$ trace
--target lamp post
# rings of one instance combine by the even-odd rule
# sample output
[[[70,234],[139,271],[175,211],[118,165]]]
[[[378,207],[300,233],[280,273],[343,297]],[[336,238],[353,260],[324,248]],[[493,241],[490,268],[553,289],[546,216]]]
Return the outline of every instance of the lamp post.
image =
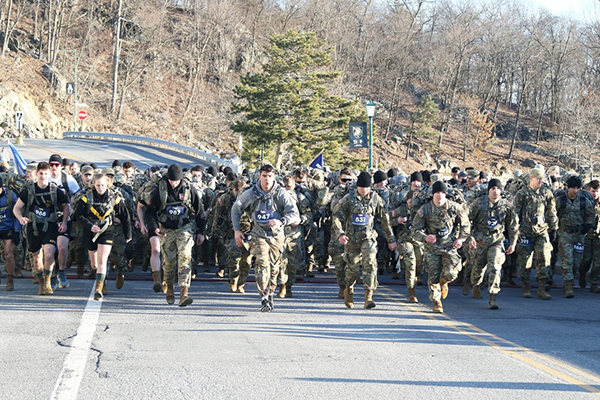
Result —
[[[369,118],[369,167],[370,169],[373,165],[372,158],[373,136],[373,118],[375,114],[376,104],[371,101],[370,101],[365,105],[367,117]]]

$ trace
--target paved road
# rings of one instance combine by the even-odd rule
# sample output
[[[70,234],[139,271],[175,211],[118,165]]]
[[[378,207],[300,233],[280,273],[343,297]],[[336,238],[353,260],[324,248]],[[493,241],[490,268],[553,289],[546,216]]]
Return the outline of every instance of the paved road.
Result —
[[[72,161],[83,162],[94,162],[100,167],[109,167],[116,158],[122,161],[131,161],[142,170],[154,165],[164,165],[176,162],[185,167],[190,167],[198,164],[205,165],[191,156],[154,147],[126,143],[80,139],[25,139],[25,145],[14,145],[26,161],[47,161],[51,154],[58,153],[64,158],[68,158]]]
[[[37,288],[29,279],[17,280],[14,293],[0,292],[1,398],[12,399],[76,398],[83,399],[262,399],[266,398],[383,399],[433,399],[592,399],[600,394],[600,326],[598,316],[600,296],[578,289],[574,299],[565,300],[555,288],[553,300],[522,299],[518,288],[504,288],[499,297],[500,311],[487,310],[487,301],[464,297],[455,285],[444,303],[446,315],[432,315],[425,285],[416,288],[421,305],[408,304],[405,287],[381,277],[382,284],[376,293],[377,308],[368,311],[358,307],[349,311],[336,296],[337,290],[332,273],[322,274],[310,282],[295,285],[293,299],[277,299],[273,313],[259,313],[259,299],[252,289],[245,294],[228,293],[225,280],[213,280],[213,275],[201,275],[191,286],[194,303],[185,309],[167,305],[162,294],[152,293],[149,273],[133,272],[121,291],[114,290],[114,281],[109,281],[109,294],[100,302],[88,301],[93,281],[72,279],[70,287],[50,296],[36,296]],[[363,289],[357,290],[358,301]]]

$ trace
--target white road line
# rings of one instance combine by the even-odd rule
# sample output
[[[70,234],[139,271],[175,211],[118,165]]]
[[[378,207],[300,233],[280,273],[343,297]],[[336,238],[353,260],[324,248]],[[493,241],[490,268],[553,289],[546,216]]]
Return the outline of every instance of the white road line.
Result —
[[[78,392],[85,369],[92,340],[95,333],[102,305],[102,300],[98,301],[93,299],[95,286],[93,286],[82,316],[81,323],[73,340],[71,345],[71,349],[65,360],[62,370],[58,378],[50,399],[52,400],[59,399],[77,399]]]

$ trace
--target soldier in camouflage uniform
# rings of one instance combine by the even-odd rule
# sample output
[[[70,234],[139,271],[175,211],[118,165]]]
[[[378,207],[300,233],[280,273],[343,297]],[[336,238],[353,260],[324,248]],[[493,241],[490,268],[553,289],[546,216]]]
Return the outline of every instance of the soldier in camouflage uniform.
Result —
[[[378,251],[377,256],[378,274],[382,275],[386,272],[393,272],[393,277],[398,280],[399,276],[399,259],[398,252],[389,250],[380,219],[375,219],[375,229],[377,233],[377,243]],[[387,186],[388,182],[387,178],[387,174],[382,171],[376,171],[373,177],[373,189],[382,199],[386,213],[391,210],[390,199],[390,192]]]
[[[567,181],[568,191],[556,197],[557,215],[559,220],[558,225],[558,249],[561,260],[561,269],[564,286],[565,298],[574,298],[573,285],[574,279],[579,278],[579,268],[582,258],[584,250],[584,236],[591,228],[595,220],[595,213],[592,201],[588,198],[589,192],[581,191],[581,179],[576,176],[571,176]]]
[[[317,205],[320,209],[326,211],[320,211],[326,215],[331,215],[335,213],[339,206],[339,201],[348,193],[355,188],[354,182],[356,177],[350,168],[345,167],[341,169],[338,179],[338,184],[333,190],[327,187],[320,191]],[[326,251],[331,257],[335,266],[336,279],[339,286],[338,298],[342,299],[346,298],[344,292],[346,288],[345,272],[346,262],[344,256],[344,245],[340,244],[337,240],[330,240]]]
[[[310,231],[313,220],[313,202],[309,192],[301,186],[296,184],[294,176],[286,176],[284,179],[285,188],[295,202],[299,212],[300,220],[285,227],[285,240],[283,258],[278,279],[278,283],[280,290],[277,297],[281,298],[286,297],[292,297],[292,286],[294,285],[298,271],[302,277],[306,269],[306,260],[305,239]]]
[[[430,299],[434,302],[433,313],[443,313],[442,299],[445,299],[448,293],[448,283],[455,280],[461,268],[461,258],[457,251],[470,234],[470,224],[466,210],[460,205],[446,198],[448,188],[444,182],[438,181],[432,186],[433,199],[425,204],[417,212],[411,230],[413,240],[425,243],[425,261],[429,274],[428,286],[429,284]]]
[[[410,212],[413,195],[417,192],[410,190],[407,195],[406,200],[398,207],[390,212],[390,217],[398,245],[396,251],[398,252],[400,260],[404,266],[406,284],[409,294],[409,303],[418,303],[418,299],[415,292],[416,278],[416,259],[413,242],[411,236],[410,228],[412,224],[410,217]]]
[[[558,222],[554,197],[548,188],[542,187],[545,171],[541,168],[532,168],[529,175],[529,184],[517,192],[514,201],[515,210],[518,216],[520,224],[520,237],[517,249],[522,285],[523,297],[531,298],[530,279],[534,253],[535,257],[536,276],[538,283],[537,297],[547,301],[552,297],[546,292],[545,285],[548,278],[548,271],[550,264],[552,248],[551,242],[555,239],[558,226]]]
[[[191,281],[191,270],[190,266],[195,232],[197,236],[196,243],[201,243],[205,240],[204,233],[206,222],[204,210],[200,196],[197,191],[188,181],[183,179],[183,172],[179,164],[172,164],[168,169],[166,177],[160,180],[157,186],[151,193],[146,212],[146,216],[153,219],[157,225],[155,233],[160,239],[162,249],[164,268],[164,276],[167,284],[166,299],[168,304],[174,304],[174,281],[177,275],[180,289],[180,297],[179,306],[184,307],[192,303],[193,299],[189,295],[189,288]]]
[[[112,246],[110,257],[111,264],[115,267],[116,277],[116,288],[119,289],[123,288],[125,269],[130,270],[129,266],[131,265],[133,252],[133,240],[129,242],[126,242],[122,229],[116,229],[115,234],[113,248]],[[134,200],[132,195],[133,189],[127,185],[126,176],[121,172],[114,175],[113,185],[114,189],[118,191],[122,196],[125,202],[126,207],[131,215],[135,214],[134,209]],[[120,224],[120,221],[115,220],[115,225]]]
[[[139,214],[137,211],[132,218],[134,225],[133,234],[135,241],[134,257],[133,264],[141,264],[141,271],[146,272],[150,263],[151,247],[147,235],[144,235],[141,231],[142,224],[139,218]],[[134,199],[137,207],[139,203],[140,190],[150,180],[152,175],[157,174],[160,178],[159,168],[155,166],[150,168],[149,174],[143,173],[135,174],[132,179],[132,185],[133,190],[136,195]]]
[[[584,252],[579,272],[579,284],[581,288],[586,288],[587,284],[586,277],[586,273],[590,270],[590,278],[591,286],[590,291],[593,293],[600,293],[600,289],[598,285],[600,282],[600,181],[594,180],[588,184],[587,190],[594,200],[594,205],[595,215],[594,222],[590,229],[585,236],[584,243]]]
[[[490,295],[489,304],[489,309],[498,309],[496,297],[500,290],[501,272],[502,266],[505,260],[505,254],[511,255],[514,251],[518,237],[518,218],[511,203],[507,200],[502,198],[502,183],[497,179],[491,179],[488,185],[488,195],[477,198],[473,203],[469,213],[469,219],[471,223],[471,235],[468,246],[476,252],[475,259],[471,275],[467,277],[473,285],[473,297],[478,299],[482,298],[480,286],[487,268],[489,265],[488,290]],[[509,239],[509,247],[504,250],[504,239],[506,233]]]
[[[354,290],[354,285],[358,278],[361,264],[363,269],[363,281],[365,293],[364,309],[370,309],[376,306],[373,300],[373,293],[377,286],[377,263],[376,259],[377,251],[377,233],[374,228],[375,219],[380,218],[390,251],[395,250],[397,246],[386,208],[382,200],[376,192],[371,190],[372,180],[370,173],[362,172],[359,176],[357,182],[357,188],[351,191],[339,201],[339,205],[333,216],[332,227],[332,233],[339,243],[344,245],[344,258],[346,262],[346,270],[345,279],[346,287],[344,293],[345,304],[349,309],[354,306],[353,294]]]
[[[467,179],[465,185],[463,185],[463,195],[466,201],[467,213],[470,210],[473,204],[480,195],[481,191],[479,185],[481,172],[474,169],[472,169],[467,172]],[[470,293],[471,285],[471,272],[473,267],[476,262],[476,251],[467,246],[465,246],[458,252],[462,254],[464,258],[463,265],[463,272],[465,280],[462,292],[465,296]]]
[[[265,164],[260,169],[258,182],[240,195],[232,207],[231,214],[232,223],[234,228],[235,240],[239,247],[243,246],[245,237],[241,227],[241,218],[243,213],[248,213],[253,225],[250,242],[251,253],[255,258],[255,273],[258,290],[261,300],[261,312],[269,312],[273,310],[273,302],[274,292],[277,286],[277,277],[279,270],[285,238],[284,227],[299,221],[299,212],[291,196],[276,181],[275,169],[270,164]]]
[[[84,269],[87,257],[87,249],[83,237],[84,232],[82,224],[78,221],[73,221],[72,239],[69,243],[69,255],[67,265],[69,265],[69,260],[77,265],[77,276],[82,277],[84,273]],[[72,208],[79,200],[85,190],[90,187],[93,177],[93,168],[90,166],[83,166],[80,172],[81,191],[77,192],[72,199]]]

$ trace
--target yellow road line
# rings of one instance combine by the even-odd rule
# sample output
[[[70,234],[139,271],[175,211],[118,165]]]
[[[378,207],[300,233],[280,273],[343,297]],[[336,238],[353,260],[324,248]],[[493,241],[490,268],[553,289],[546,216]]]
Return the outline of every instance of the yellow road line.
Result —
[[[600,378],[550,357],[544,355],[488,332],[469,323],[456,321],[445,315],[438,315],[425,312],[421,309],[409,303],[402,302],[395,296],[399,296],[405,300],[406,297],[388,288],[378,287],[378,293],[395,302],[406,306],[410,309],[430,319],[438,321],[462,334],[481,342],[511,357],[525,362],[558,378],[580,387],[592,393],[600,395],[600,389],[565,374],[549,366],[517,353],[516,351],[504,349],[502,346],[480,335],[484,335],[503,344],[509,345],[530,356],[537,357],[580,376],[588,379],[592,381],[600,383]],[[478,334],[472,333],[458,326],[458,323],[477,332]],[[382,289],[391,292],[394,296],[384,293]]]

